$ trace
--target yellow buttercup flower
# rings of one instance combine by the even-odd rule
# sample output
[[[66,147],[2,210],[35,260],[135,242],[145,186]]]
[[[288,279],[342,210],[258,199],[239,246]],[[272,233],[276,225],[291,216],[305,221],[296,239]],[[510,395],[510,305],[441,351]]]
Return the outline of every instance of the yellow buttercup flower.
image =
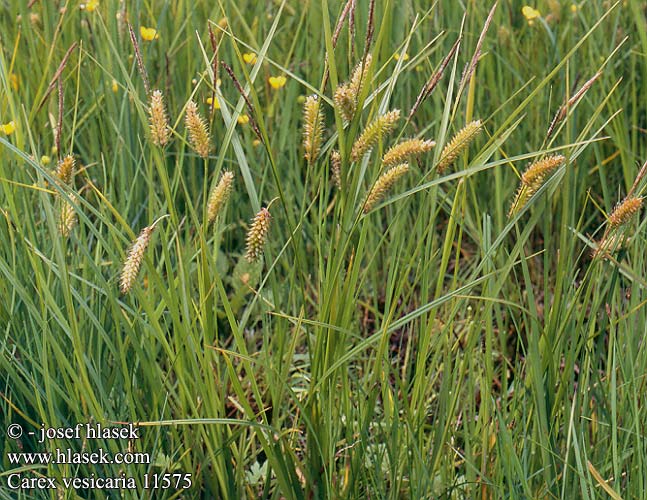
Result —
[[[260,146],[261,142],[259,139],[255,139],[252,141],[252,145],[255,147],[256,147]]]
[[[115,79],[112,80],[111,89],[113,93],[117,93],[119,88],[118,83]]]
[[[530,25],[534,24],[534,20],[540,17],[541,16],[540,12],[536,9],[527,5],[522,8],[522,13],[527,20],[529,25]]]
[[[151,41],[159,38],[159,34],[158,34],[156,29],[152,28],[148,28],[144,26],[140,27],[140,33],[143,40],[147,41]]]
[[[287,79],[285,76],[281,75],[282,76],[272,76],[268,78],[268,81],[270,85],[273,89],[279,89],[286,85]]]
[[[242,114],[238,116],[237,120],[238,124],[243,125],[249,123],[249,116],[246,114]]]
[[[88,12],[93,12],[99,5],[99,1],[97,0],[90,0],[86,3],[85,8],[85,10]]]
[[[0,129],[5,135],[9,135],[13,133],[15,131],[16,127],[15,122],[11,121],[6,124],[4,124],[0,125]]]
[[[406,61],[411,57],[407,54],[409,53],[404,53],[403,58],[402,56],[403,61]],[[399,53],[395,53],[393,57],[394,57],[395,60],[399,60],[400,59],[400,55]]]
[[[572,13],[576,13],[578,10],[578,5],[574,3],[570,6],[570,9]]]
[[[255,64],[257,61],[257,57],[255,53],[244,53],[243,56],[242,55],[244,61],[248,64]]]
[[[218,100],[217,98],[212,99],[212,97],[208,97],[206,100],[206,104],[210,106],[211,106],[213,102],[214,104],[213,109],[220,109],[220,105]],[[215,99],[215,103],[214,103],[214,99]]]

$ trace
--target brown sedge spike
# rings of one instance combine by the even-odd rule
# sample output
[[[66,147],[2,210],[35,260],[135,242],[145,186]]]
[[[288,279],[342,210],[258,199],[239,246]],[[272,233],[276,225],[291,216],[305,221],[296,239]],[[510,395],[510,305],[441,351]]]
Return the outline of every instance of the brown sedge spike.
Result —
[[[608,224],[611,229],[616,229],[628,223],[641,209],[643,202],[643,197],[630,196],[625,198],[622,202],[618,203],[608,218]]]

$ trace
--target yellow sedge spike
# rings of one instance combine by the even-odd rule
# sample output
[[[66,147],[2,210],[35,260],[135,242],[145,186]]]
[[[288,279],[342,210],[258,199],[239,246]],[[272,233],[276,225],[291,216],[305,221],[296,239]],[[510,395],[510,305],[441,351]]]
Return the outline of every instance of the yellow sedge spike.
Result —
[[[56,175],[61,182],[65,184],[69,184],[71,183],[75,168],[75,158],[71,155],[67,155],[57,163]]]
[[[368,82],[368,72],[372,62],[372,58],[371,54],[367,54],[366,60],[358,62],[353,72],[349,86],[349,88],[357,105],[358,101],[363,89]]]
[[[199,115],[196,103],[192,100],[186,105],[185,125],[189,132],[190,143],[194,150],[202,157],[206,159],[208,157],[210,149],[210,140],[208,127],[203,118]]]
[[[616,229],[628,223],[640,210],[643,204],[643,197],[630,196],[625,198],[622,202],[618,203],[611,214],[609,215],[608,222],[610,229]]]
[[[408,172],[410,166],[406,163],[403,163],[392,168],[380,176],[371,190],[364,205],[364,212],[366,213],[370,212],[375,205],[379,202],[398,179]]]
[[[356,110],[356,104],[353,93],[347,84],[340,84],[337,88],[334,94],[333,99],[335,107],[340,114],[345,123],[351,122]]]
[[[266,208],[262,208],[254,218],[249,229],[246,240],[246,252],[245,257],[248,262],[252,263],[258,260],[263,255],[263,248],[267,238],[269,230],[271,218],[270,211]]]
[[[303,145],[305,151],[304,155],[308,163],[313,163],[318,158],[321,148],[324,124],[324,120],[319,99],[316,95],[311,95],[306,98],[304,105]]]
[[[165,146],[170,141],[170,130],[164,102],[164,98],[162,93],[160,90],[156,90],[151,94],[149,110],[149,116],[151,139],[154,144],[161,147]]]
[[[373,122],[368,125],[354,144],[351,151],[351,160],[354,162],[359,161],[365,154],[371,150],[373,146],[379,142],[381,138],[392,131],[400,117],[400,111],[396,109],[376,118]]]
[[[509,219],[525,206],[528,201],[542,186],[546,182],[547,178],[555,172],[565,161],[564,155],[555,155],[535,161],[531,164],[522,175],[520,184],[508,213]]]
[[[476,120],[469,123],[454,136],[450,142],[446,145],[441,154],[441,158],[437,167],[438,173],[441,174],[459,157],[462,152],[466,150],[469,145],[482,130],[482,124],[480,120]]]
[[[338,150],[333,150],[330,157],[331,163],[331,168],[332,178],[333,182],[338,189],[341,189],[341,156]]]
[[[132,288],[138,275],[143,260],[144,254],[149,244],[152,234],[157,222],[157,221],[151,225],[144,228],[133,243],[126,259],[124,263],[120,279],[120,289],[123,294],[128,293]]]
[[[77,219],[76,211],[72,203],[71,203],[66,200],[60,200],[62,201],[59,217],[59,231],[63,237],[68,238],[76,225]],[[69,196],[74,204],[78,204],[78,198],[74,193]]]
[[[412,139],[408,139],[390,148],[384,155],[382,161],[383,167],[389,167],[401,163],[409,158],[428,152],[434,147],[436,143],[430,140]]]
[[[225,205],[229,198],[233,188],[234,174],[229,171],[224,171],[219,182],[212,190],[208,198],[207,209],[208,222],[210,223],[214,221],[221,211],[222,207]]]

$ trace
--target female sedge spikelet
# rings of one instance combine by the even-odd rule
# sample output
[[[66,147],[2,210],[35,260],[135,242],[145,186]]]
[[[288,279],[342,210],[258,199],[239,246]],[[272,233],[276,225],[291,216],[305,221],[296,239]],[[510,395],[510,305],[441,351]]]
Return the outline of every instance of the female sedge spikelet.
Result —
[[[303,144],[305,152],[304,156],[309,163],[314,162],[319,155],[321,147],[324,124],[324,120],[319,99],[315,94],[307,97],[304,104]]]
[[[207,158],[210,150],[210,140],[208,127],[203,118],[199,115],[196,103],[192,100],[186,105],[185,125],[189,132],[190,141],[191,145],[202,158]]]
[[[617,233],[608,235],[602,238],[597,247],[592,253],[592,258],[595,259],[599,257],[603,257],[610,256],[612,252],[616,252],[627,246],[631,242],[631,238],[630,238],[624,234],[615,232]]]
[[[349,88],[354,98],[355,103],[357,104],[361,93],[368,80],[368,71],[372,62],[372,58],[371,54],[367,54],[365,60],[359,62],[354,69],[349,86]]]
[[[207,209],[208,222],[211,223],[217,216],[227,201],[231,193],[233,187],[234,175],[231,171],[224,171],[219,182],[212,190],[208,198]]]
[[[384,167],[389,167],[401,163],[409,157],[416,156],[429,151],[435,146],[435,142],[430,140],[412,139],[408,139],[390,148],[383,156],[382,163]]]
[[[554,155],[536,161],[530,165],[522,175],[521,182],[507,216],[511,217],[522,208],[527,202],[541,187],[549,176],[557,170],[565,161],[564,155]]]
[[[612,229],[616,229],[628,223],[641,209],[643,202],[643,197],[628,196],[621,202],[617,204],[613,211],[609,216],[608,221],[609,227]]]
[[[252,263],[258,260],[263,255],[263,247],[266,241],[269,230],[271,218],[270,211],[266,208],[262,208],[256,215],[253,220],[247,235],[246,242],[246,252],[245,256],[248,262]]]
[[[394,128],[400,116],[400,110],[396,109],[378,117],[366,127],[354,144],[351,151],[351,159],[354,163],[359,160],[385,135],[391,132]]]
[[[67,155],[57,163],[56,175],[61,182],[65,184],[70,184],[71,182],[75,167],[75,158],[71,155]]]
[[[372,57],[369,53],[364,60],[359,62],[354,70],[349,83],[340,84],[335,91],[333,98],[334,103],[336,108],[346,123],[350,122],[354,116],[357,108],[359,97],[368,79],[368,71],[372,61]]]
[[[73,204],[65,200],[61,200],[61,204],[58,229],[62,236],[66,238],[69,237],[77,222],[77,216]],[[78,198],[75,194],[71,194],[70,198],[73,203],[77,205]]]
[[[408,163],[404,163],[393,167],[379,177],[367,197],[364,207],[364,212],[367,213],[379,202],[398,179],[408,172],[409,168]]]
[[[537,161],[531,164],[522,175],[522,184],[531,188],[535,191],[539,189],[546,179],[550,175],[565,162],[565,157],[562,155],[554,155]]]
[[[144,228],[140,233],[133,243],[124,264],[120,279],[120,289],[123,294],[128,293],[134,284],[141,266],[145,252],[157,223],[162,219],[158,218],[153,224]]]
[[[335,91],[333,99],[335,107],[342,117],[344,122],[349,123],[352,119],[356,110],[356,104],[353,93],[347,84],[340,84]]]
[[[452,139],[444,148],[441,154],[441,158],[438,164],[437,169],[439,174],[443,173],[469,145],[482,130],[482,124],[480,120],[476,120],[469,123],[455,135]]]
[[[162,92],[159,90],[154,90],[150,99],[149,116],[151,139],[155,145],[162,147],[168,143],[170,139],[170,129],[168,124],[168,120],[164,103],[164,98]]]
[[[335,185],[339,189],[341,189],[341,156],[338,150],[333,150],[330,157],[331,163],[331,167],[332,179]]]

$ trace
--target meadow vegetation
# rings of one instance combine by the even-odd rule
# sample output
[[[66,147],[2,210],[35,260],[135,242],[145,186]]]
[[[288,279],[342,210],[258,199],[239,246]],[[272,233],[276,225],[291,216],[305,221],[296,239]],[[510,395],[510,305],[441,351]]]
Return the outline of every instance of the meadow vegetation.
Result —
[[[0,498],[241,498],[644,499],[647,488],[646,256],[642,194],[647,186],[647,11],[643,1],[498,0],[376,1],[32,0],[0,3],[0,422]],[[7,452],[101,448],[115,454],[126,449],[151,453],[151,464],[12,466]],[[137,423],[142,435],[137,441],[55,439],[44,446],[27,434],[16,440],[4,435],[7,425],[71,427],[80,422]],[[35,477],[99,476],[136,478],[137,490],[8,490],[5,478],[16,471]],[[189,490],[143,490],[144,473],[191,472],[193,485]]]

